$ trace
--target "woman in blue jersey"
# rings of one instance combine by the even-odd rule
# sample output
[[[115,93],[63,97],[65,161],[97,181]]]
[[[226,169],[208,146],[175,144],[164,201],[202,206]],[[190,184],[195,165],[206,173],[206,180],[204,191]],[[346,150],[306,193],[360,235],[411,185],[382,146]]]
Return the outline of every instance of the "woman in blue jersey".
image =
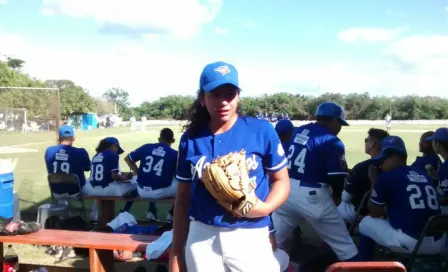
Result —
[[[101,140],[96,150],[97,154],[92,159],[90,178],[89,182],[84,186],[84,192],[89,195],[102,196],[122,196],[137,189],[137,185],[130,182],[133,176],[133,174],[129,172],[121,172],[119,165],[119,155],[124,152],[119,143],[118,139],[112,137],[108,137]],[[97,204],[96,201],[92,210],[91,220],[96,221],[97,219]],[[132,205],[132,202],[127,202],[124,210],[128,211]]]
[[[281,143],[272,125],[268,122],[251,117],[241,116],[238,111],[240,100],[240,90],[238,82],[238,74],[234,66],[223,62],[215,62],[204,67],[200,79],[200,87],[197,98],[191,108],[189,122],[180,140],[178,162],[176,176],[179,181],[174,211],[173,239],[170,262],[170,271],[280,271],[279,264],[275,259],[269,238],[268,227],[270,223],[269,215],[285,201],[289,193],[289,178],[286,166],[287,162]],[[242,149],[246,150],[246,161],[248,165],[250,180],[257,186],[255,191],[259,200],[252,210],[244,216],[236,217],[222,208],[207,190],[201,180],[203,168],[213,159]],[[269,181],[273,183],[269,190]]]

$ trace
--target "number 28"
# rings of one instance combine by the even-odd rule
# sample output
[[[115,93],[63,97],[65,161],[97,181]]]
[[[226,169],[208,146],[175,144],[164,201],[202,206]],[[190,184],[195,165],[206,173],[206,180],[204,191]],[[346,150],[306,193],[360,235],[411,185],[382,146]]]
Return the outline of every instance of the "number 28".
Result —
[[[426,205],[431,209],[436,210],[438,210],[439,206],[437,195],[435,190],[432,186],[428,185],[425,186],[426,200],[422,198],[422,193],[420,187],[414,184],[409,184],[406,189],[408,192],[412,192],[412,193],[409,198],[410,204],[412,209],[425,209]]]
[[[297,172],[303,174],[305,170],[305,159],[307,151],[307,149],[306,148],[302,148],[302,149],[294,160],[294,166],[298,167],[297,168]],[[294,145],[290,145],[288,152],[288,158],[287,156],[288,162],[288,169],[291,169],[292,165],[291,166],[293,159],[292,161],[292,156],[293,156],[295,151],[295,147]]]

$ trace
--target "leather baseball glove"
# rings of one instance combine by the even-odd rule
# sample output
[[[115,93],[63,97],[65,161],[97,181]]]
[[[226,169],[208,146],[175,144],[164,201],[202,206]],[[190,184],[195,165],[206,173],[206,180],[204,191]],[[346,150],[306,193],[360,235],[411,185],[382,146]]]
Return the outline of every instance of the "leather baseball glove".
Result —
[[[211,164],[205,167],[202,176],[202,181],[209,192],[217,201],[219,204],[234,215],[237,210],[243,215],[246,215],[256,204],[258,202],[258,198],[255,194],[255,183],[250,181],[248,173],[248,167],[246,161],[246,154],[243,149],[239,152],[231,153],[213,160]]]

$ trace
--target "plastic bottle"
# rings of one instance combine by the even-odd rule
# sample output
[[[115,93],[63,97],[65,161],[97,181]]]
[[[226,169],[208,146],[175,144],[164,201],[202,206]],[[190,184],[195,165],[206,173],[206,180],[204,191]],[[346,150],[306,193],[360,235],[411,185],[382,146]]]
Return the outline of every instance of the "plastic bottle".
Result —
[[[15,252],[12,247],[12,245],[8,245],[8,248],[5,254],[3,264],[3,272],[14,272],[18,271],[19,267],[19,260],[18,256]]]

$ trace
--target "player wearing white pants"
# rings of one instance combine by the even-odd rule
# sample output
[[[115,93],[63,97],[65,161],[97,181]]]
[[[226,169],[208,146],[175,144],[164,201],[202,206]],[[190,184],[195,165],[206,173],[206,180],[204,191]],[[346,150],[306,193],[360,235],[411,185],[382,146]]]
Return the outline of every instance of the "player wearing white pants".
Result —
[[[371,238],[379,244],[390,249],[394,252],[410,254],[414,249],[418,240],[404,233],[399,229],[394,229],[387,220],[380,218],[374,218],[370,216],[366,216],[359,224],[359,229],[360,233]],[[424,238],[419,250],[419,254],[426,254],[431,255],[440,253],[444,248],[446,233],[438,237],[426,237]]]
[[[174,197],[176,193],[177,189],[177,185],[178,183],[176,179],[173,179],[173,180],[170,186],[153,190],[149,187],[144,186],[144,187],[137,186],[138,193],[141,198],[156,199],[161,199],[165,198]]]
[[[337,209],[329,190],[329,186],[325,184],[321,184],[322,188],[313,188],[301,186],[299,181],[291,179],[291,190],[287,202],[274,212],[272,217],[276,230],[276,238],[279,245],[283,245],[292,235],[294,229],[305,219],[315,230],[320,236],[334,251],[340,260],[347,260],[357,255],[358,251],[355,245],[351,239],[347,229],[344,222]]]
[[[286,202],[272,214],[273,223],[276,229],[276,237],[280,247],[285,246],[286,241],[291,237],[295,228],[301,223],[301,219],[305,219],[319,234],[322,239],[331,247],[340,260],[349,261],[357,260],[358,251],[336,206],[335,201],[339,202],[343,189],[345,179],[348,173],[347,165],[345,159],[345,148],[342,142],[337,136],[341,130],[342,126],[349,126],[345,120],[343,108],[334,103],[326,102],[319,105],[316,112],[317,122],[304,125],[295,129],[288,151],[288,164],[290,180],[290,193]],[[329,190],[331,184],[332,194]]]

